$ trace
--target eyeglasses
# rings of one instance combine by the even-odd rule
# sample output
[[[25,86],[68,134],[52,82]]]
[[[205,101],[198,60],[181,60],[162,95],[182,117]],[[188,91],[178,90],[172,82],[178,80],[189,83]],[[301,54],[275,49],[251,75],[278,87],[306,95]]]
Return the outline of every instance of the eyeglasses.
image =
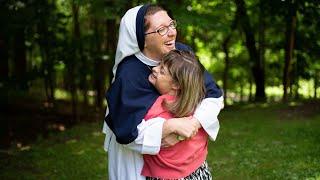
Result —
[[[168,26],[164,26],[155,31],[147,33],[144,34],[146,35],[154,33],[157,33],[162,36],[166,35],[168,33],[169,29],[169,27],[172,29],[176,29],[177,25],[177,24],[176,20],[172,20]]]

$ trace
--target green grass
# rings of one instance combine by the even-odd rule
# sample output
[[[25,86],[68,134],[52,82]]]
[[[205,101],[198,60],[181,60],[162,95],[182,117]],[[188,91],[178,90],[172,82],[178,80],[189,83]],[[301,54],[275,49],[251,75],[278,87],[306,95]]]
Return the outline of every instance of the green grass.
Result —
[[[218,138],[215,142],[210,142],[209,148],[208,161],[215,179],[320,179],[320,113],[303,114],[303,112],[289,111],[287,106],[281,105],[275,105],[271,106],[265,105],[240,105],[224,109],[219,117],[221,126]],[[81,124],[69,130],[56,134],[51,134],[48,139],[40,139],[29,147],[13,148],[7,152],[0,152],[1,161],[0,166],[0,179],[107,179],[107,159],[106,154],[103,149],[103,142],[104,138],[101,133],[102,123],[91,123],[89,124]]]
[[[103,145],[104,137],[101,131],[102,128],[101,123],[89,123],[79,125],[67,131],[52,135],[47,139],[41,139],[33,145],[29,147],[23,147],[24,150],[16,148],[9,151],[9,157],[4,158],[1,162],[0,167],[0,179],[79,179],[107,179],[106,153],[103,149]]]
[[[279,106],[269,107],[256,107],[244,106],[241,108],[233,108],[222,112],[220,118],[221,127],[217,141],[210,144],[208,160],[212,168],[213,175],[217,179],[316,179],[320,179],[320,114],[306,117],[302,114],[292,117],[289,115],[295,113],[285,111],[286,108]]]

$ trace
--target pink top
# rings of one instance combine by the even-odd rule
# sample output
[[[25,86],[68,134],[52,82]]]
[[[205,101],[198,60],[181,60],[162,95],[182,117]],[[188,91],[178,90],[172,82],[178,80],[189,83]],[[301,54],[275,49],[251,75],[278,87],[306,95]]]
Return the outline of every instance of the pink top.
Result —
[[[170,179],[182,178],[189,175],[201,166],[201,165],[205,160],[207,155],[208,137],[207,133],[201,128],[196,135],[192,138],[188,140],[184,140],[171,147],[165,148],[161,148],[160,152],[156,155],[149,155],[147,154],[143,155],[144,165],[141,174],[145,176],[161,178]],[[146,116],[145,115],[145,120],[156,117],[161,117],[167,119],[167,120],[173,117],[171,113],[166,110],[162,107],[162,103],[165,99],[169,101],[174,101],[176,97],[168,95],[161,95],[155,102],[149,110]]]

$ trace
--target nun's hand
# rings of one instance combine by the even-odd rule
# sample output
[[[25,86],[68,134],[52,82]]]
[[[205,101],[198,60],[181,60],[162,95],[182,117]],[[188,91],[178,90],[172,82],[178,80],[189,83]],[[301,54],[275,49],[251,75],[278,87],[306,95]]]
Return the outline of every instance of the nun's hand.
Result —
[[[173,133],[169,135],[163,138],[162,137],[161,145],[162,149],[164,147],[169,147],[174,145],[180,141],[177,137],[178,135],[174,133]]]
[[[198,130],[201,126],[201,125],[197,119],[192,116],[188,117],[178,118],[174,118],[170,119],[167,121],[170,122],[170,126],[173,128],[173,132],[180,136],[176,137],[179,140],[189,139],[196,135],[198,131]]]

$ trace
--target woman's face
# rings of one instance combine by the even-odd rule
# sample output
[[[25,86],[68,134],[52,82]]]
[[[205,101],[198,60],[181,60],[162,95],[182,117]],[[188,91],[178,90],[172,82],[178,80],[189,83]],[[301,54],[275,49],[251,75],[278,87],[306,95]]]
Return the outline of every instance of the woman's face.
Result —
[[[156,60],[160,61],[163,56],[171,50],[175,49],[175,42],[177,34],[177,33],[176,29],[170,28],[170,26],[168,31],[165,35],[161,36],[159,33],[155,33],[149,34],[145,36],[145,46],[143,52],[146,56],[154,60]],[[168,15],[166,11],[159,11],[154,14],[149,16],[147,16],[146,20],[149,24],[149,29],[146,30],[146,33],[156,31],[160,28],[165,26],[169,26],[172,21],[172,20]]]
[[[176,95],[176,92],[178,89],[173,80],[171,75],[170,75],[168,70],[166,66],[160,65],[158,66],[157,66],[152,69],[152,73],[149,76],[149,82],[157,89],[160,94],[165,94]]]

